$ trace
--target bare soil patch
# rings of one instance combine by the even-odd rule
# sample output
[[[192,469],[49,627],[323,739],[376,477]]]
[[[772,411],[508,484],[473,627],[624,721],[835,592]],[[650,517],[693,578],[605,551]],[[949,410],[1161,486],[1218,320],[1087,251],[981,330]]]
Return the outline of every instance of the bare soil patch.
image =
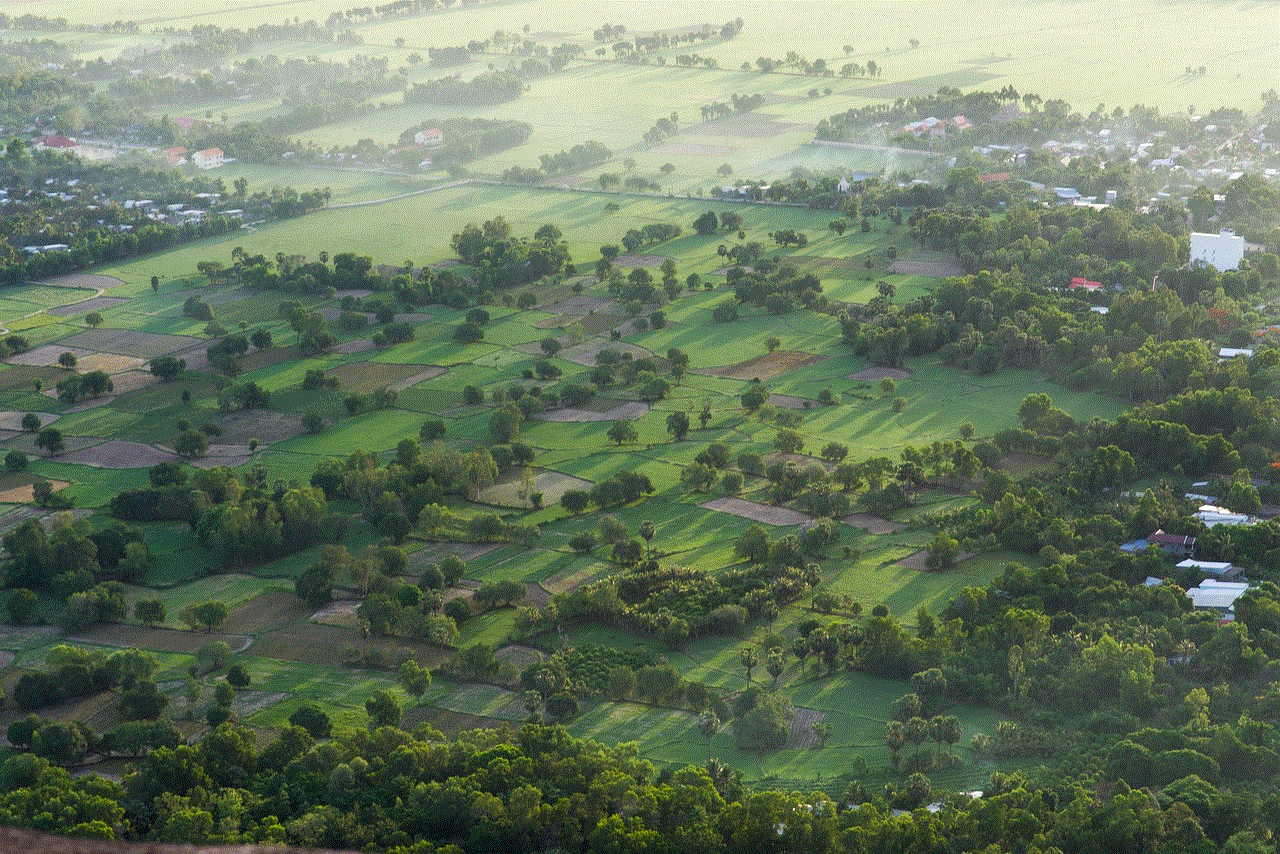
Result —
[[[260,711],[292,696],[291,694],[284,692],[276,692],[250,690],[238,691],[232,702],[232,708],[238,718],[242,718]]]
[[[433,645],[405,640],[394,641],[386,639],[362,638],[358,632],[347,628],[310,622],[306,622],[260,634],[255,645],[255,652],[265,657],[322,664],[337,668],[341,666],[340,658],[343,647],[352,647],[362,651],[378,649],[391,661],[398,650],[405,649],[412,651],[420,662],[429,666],[437,666],[447,658],[450,653]]]
[[[822,722],[825,718],[824,712],[802,707],[793,707],[793,716],[789,724],[785,749],[809,749],[819,745],[819,740],[813,731],[813,725]]]
[[[223,431],[222,439],[237,445],[247,443],[250,438],[257,438],[259,442],[268,444],[285,440],[297,436],[302,432],[301,417],[292,413],[256,410],[239,410],[219,416],[215,422]]]
[[[479,716],[437,708],[431,706],[421,705],[405,710],[403,718],[404,727],[409,731],[425,723],[448,737],[464,732],[479,729],[493,729],[507,726],[509,722],[483,716]]]
[[[894,565],[909,569],[920,571],[932,571],[926,566],[927,550],[922,550],[895,563]],[[957,566],[974,557],[974,553],[970,552],[961,552],[957,557],[952,566]]]
[[[93,289],[98,288],[108,289],[123,285],[122,281],[113,277],[99,274],[82,274],[65,275],[41,280],[35,283],[60,287]]]
[[[11,357],[7,368],[0,371],[0,391],[25,390],[34,389],[35,383],[38,379],[44,386],[53,386],[65,376],[66,372],[59,367],[52,367],[48,365],[35,365],[19,363],[15,363]]]
[[[22,433],[14,436],[3,443],[6,448],[22,450],[30,455],[48,459],[47,452],[35,446],[35,434],[27,433]],[[96,445],[101,441],[99,438],[64,434],[63,439],[68,452],[52,458],[56,461],[66,460],[70,453]],[[67,412],[74,411],[74,408],[68,408]],[[108,401],[109,397],[101,400]]]
[[[240,651],[252,644],[252,638],[242,634],[196,632],[122,624],[98,624],[75,635],[72,639],[90,643],[127,648],[132,647],[187,654],[194,653],[210,642],[220,640],[226,642],[233,651]]]
[[[543,311],[569,315],[586,315],[592,312],[608,311],[613,308],[614,302],[613,298],[576,295],[559,303],[543,307]]]
[[[653,357],[652,353],[644,348],[627,342],[611,341],[592,341],[564,349],[556,355],[560,358],[581,365],[592,367],[596,365],[597,355],[602,351],[611,349],[623,353],[631,353],[634,359]]]
[[[438,563],[447,557],[455,554],[465,562],[473,561],[501,547],[501,543],[435,543],[412,553],[409,557],[409,565],[411,569],[416,567],[420,568],[428,563]]]
[[[866,382],[877,382],[886,378],[900,380],[911,376],[910,372],[902,369],[882,367],[869,367],[869,368],[847,375],[843,378],[850,380]]]
[[[862,529],[873,534],[890,534],[904,529],[906,525],[869,514],[852,514],[844,518],[844,523],[852,527]]]
[[[206,469],[220,466],[237,467],[247,460],[251,455],[248,445],[218,444],[211,444],[207,455],[189,462],[193,466]]]
[[[641,255],[620,255],[614,261],[615,266],[624,267],[640,267],[651,268],[660,266],[666,260],[666,256],[646,254]]]
[[[34,482],[45,479],[25,473],[11,473],[0,479],[0,503],[14,503],[29,504],[34,502],[33,488]],[[68,481],[50,480],[55,492],[69,485]],[[15,478],[23,478],[26,482],[15,482]]]
[[[308,618],[310,622],[342,627],[355,630],[358,626],[358,618],[356,613],[361,600],[337,600],[325,607],[315,611]]]
[[[368,339],[357,339],[333,346],[330,352],[346,354],[350,355],[367,351],[374,348],[372,341]]]
[[[79,361],[95,354],[94,350],[56,344],[48,344],[19,353],[10,356],[8,360],[11,364],[49,367],[58,366],[58,360],[60,355],[65,352],[71,352]]]
[[[277,629],[307,620],[311,609],[294,594],[278,591],[268,590],[251,600],[232,609],[222,627],[227,632],[248,634]]]
[[[128,301],[124,298],[94,297],[77,303],[45,309],[46,313],[63,318],[75,316],[108,309]]]
[[[239,366],[246,372],[287,362],[294,362],[303,357],[296,345],[276,346],[251,352],[239,358]]]
[[[97,329],[83,332],[63,340],[60,344],[97,351],[106,351],[147,360],[183,349],[207,345],[199,339],[193,337],[152,333],[121,329]]]
[[[776,350],[771,353],[767,353],[735,364],[716,368],[710,368],[696,372],[718,377],[745,380],[756,379],[767,380],[791,371],[821,363],[827,357],[796,351]]]
[[[649,411],[650,407],[648,403],[636,401],[621,404],[605,411],[594,411],[590,409],[561,408],[538,414],[536,420],[559,423],[584,423],[621,420],[633,420],[641,417]]]
[[[556,471],[543,469],[532,469],[533,480],[528,492],[543,492],[542,504],[545,508],[558,503],[565,492],[574,489],[590,490],[592,482]],[[477,497],[480,502],[511,507],[532,507],[531,503],[519,494],[526,491],[522,472],[513,468],[492,485],[480,490]]]
[[[78,360],[76,368],[81,373],[100,371],[113,375],[140,369],[146,365],[146,361],[135,357],[126,356],[102,352],[104,353],[95,353]]]
[[[22,431],[21,420],[28,413],[24,411],[0,411],[0,430]],[[42,412],[34,412],[40,419],[42,428],[48,426],[57,421],[60,416],[54,413]]]
[[[438,366],[413,364],[393,364],[363,361],[344,363],[328,373],[338,378],[343,391],[367,393],[379,388],[402,388],[443,373],[445,369]]]
[[[0,670],[8,666],[15,660],[15,653],[5,650],[0,650]]]
[[[132,370],[117,374],[113,374],[111,378],[113,383],[115,396],[118,396],[158,383],[160,379],[146,371],[136,370]]]
[[[702,503],[702,507],[774,526],[789,526],[801,524],[811,520],[811,516],[791,509],[762,504],[744,499],[726,496]]]
[[[70,451],[58,458],[63,461],[83,464],[98,468],[117,469],[146,468],[174,458],[174,454],[170,451],[152,445],[136,442],[117,440],[110,440],[94,446]]]
[[[625,316],[618,314],[602,314],[599,313],[578,318],[575,322],[585,335],[599,335],[616,328],[627,320]]]

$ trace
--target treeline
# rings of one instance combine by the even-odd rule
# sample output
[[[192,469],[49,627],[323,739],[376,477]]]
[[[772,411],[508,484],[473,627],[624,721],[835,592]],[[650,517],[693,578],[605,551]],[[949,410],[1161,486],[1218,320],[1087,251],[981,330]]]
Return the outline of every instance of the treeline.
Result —
[[[462,117],[443,119],[430,119],[402,132],[399,138],[399,145],[405,146],[414,144],[414,133],[431,128],[441,129],[445,141],[431,150],[431,158],[437,163],[465,163],[478,157],[524,144],[532,133],[532,127],[525,122],[503,119],[487,119]]]
[[[509,168],[502,173],[501,180],[513,183],[536,183],[547,177],[571,172],[607,161],[613,157],[612,151],[598,141],[592,140],[585,143],[576,144],[569,149],[555,154],[543,153],[540,157],[540,165],[536,168],[530,168],[515,166]]]
[[[524,83],[522,76],[506,71],[496,71],[480,74],[466,82],[455,76],[414,84],[405,90],[404,103],[408,105],[428,103],[449,104],[467,106],[504,103],[519,98],[523,91]]]

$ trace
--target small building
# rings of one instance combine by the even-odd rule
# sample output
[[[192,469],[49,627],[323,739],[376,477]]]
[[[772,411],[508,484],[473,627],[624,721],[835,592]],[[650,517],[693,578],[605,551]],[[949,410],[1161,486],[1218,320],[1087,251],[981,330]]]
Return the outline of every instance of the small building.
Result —
[[[191,161],[197,168],[204,169],[210,169],[222,166],[224,162],[224,153],[220,148],[214,147],[195,152],[191,157]]]
[[[1090,291],[1100,290],[1102,286],[1101,282],[1087,280],[1083,277],[1073,277],[1070,281],[1069,287],[1072,289],[1082,289]]]
[[[1235,526],[1255,524],[1257,520],[1253,517],[1246,514],[1236,513],[1226,508],[1209,504],[1203,504],[1198,509],[1195,516],[1208,527],[1212,528],[1221,525]]]
[[[1206,579],[1198,586],[1190,589],[1186,592],[1195,610],[1214,610],[1228,619],[1234,619],[1234,602],[1248,590],[1248,582],[1225,581]]]
[[[1230,581],[1236,579],[1243,571],[1229,562],[1220,562],[1200,561],[1188,559],[1175,564],[1178,569],[1195,569],[1205,575],[1219,580]]]
[[[1219,349],[1218,356],[1219,360],[1223,361],[1238,357],[1251,358],[1254,353],[1253,348],[1235,348],[1223,347]]]
[[[430,128],[418,131],[414,135],[414,142],[421,145],[438,145],[444,143],[444,136],[443,131],[437,128]]]
[[[186,163],[188,151],[183,145],[164,149],[163,154],[166,161],[170,166],[178,166]]]
[[[1084,198],[1082,194],[1074,188],[1066,187],[1055,187],[1052,191],[1059,202],[1073,202]]]
[[[55,134],[38,137],[34,140],[34,147],[38,149],[55,149],[68,150],[73,149],[78,145],[74,139]]]
[[[1194,232],[1190,233],[1190,260],[1203,262],[1221,272],[1238,268],[1243,259],[1245,247],[1244,239],[1229,231],[1223,231],[1218,234],[1211,234]]]
[[[1154,545],[1167,555],[1183,558],[1193,558],[1196,541],[1196,537],[1190,536],[1169,534],[1160,529],[1158,529],[1146,538],[1146,544]]]

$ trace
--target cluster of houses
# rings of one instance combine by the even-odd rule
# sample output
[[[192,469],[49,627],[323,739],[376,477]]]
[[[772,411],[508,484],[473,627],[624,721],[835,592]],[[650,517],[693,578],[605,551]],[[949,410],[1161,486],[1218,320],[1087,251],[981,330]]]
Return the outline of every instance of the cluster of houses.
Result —
[[[1235,617],[1235,602],[1249,589],[1250,583],[1242,574],[1242,569],[1230,563],[1199,560],[1194,557],[1196,538],[1192,536],[1170,534],[1158,529],[1147,537],[1121,545],[1121,550],[1130,553],[1139,552],[1154,546],[1167,557],[1178,560],[1174,567],[1183,572],[1194,570],[1204,577],[1198,585],[1187,589],[1186,594],[1194,609],[1216,612],[1223,621],[1233,621]],[[1148,586],[1160,586],[1165,579],[1148,576],[1144,583]],[[1240,516],[1219,508],[1205,506],[1201,510],[1219,511],[1230,516]],[[1242,524],[1237,522],[1222,522],[1219,524]]]

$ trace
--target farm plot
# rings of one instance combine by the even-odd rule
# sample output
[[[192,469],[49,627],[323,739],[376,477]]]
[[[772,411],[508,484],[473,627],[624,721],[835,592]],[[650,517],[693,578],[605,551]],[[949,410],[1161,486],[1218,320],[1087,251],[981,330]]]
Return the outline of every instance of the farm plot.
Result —
[[[49,426],[60,418],[57,414],[45,412],[36,412],[0,411],[0,430],[17,431],[22,430],[21,420],[28,414],[33,414],[39,417],[42,426]]]
[[[811,516],[791,509],[762,504],[735,497],[721,497],[698,505],[704,508],[717,511],[774,526],[792,526],[812,520]]]
[[[328,372],[339,379],[342,389],[349,392],[368,393],[379,388],[389,388],[397,390],[443,374],[446,369],[438,366],[415,364],[400,364],[366,361],[346,362]]]
[[[126,298],[108,297],[95,297],[67,305],[46,308],[46,312],[52,315],[65,318],[73,317],[93,312],[101,312],[127,302]],[[120,284],[117,280],[111,279],[116,285]]]
[[[635,420],[650,412],[650,404],[636,401],[618,404],[610,408],[598,410],[566,407],[535,414],[534,420],[557,423],[587,423],[620,420]]]
[[[67,346],[48,344],[9,356],[9,364],[47,367],[58,366],[61,353],[71,353],[79,361],[95,354],[93,350]]]
[[[593,484],[589,481],[559,472],[542,469],[530,469],[531,479],[527,484],[522,473],[513,469],[492,485],[480,490],[477,499],[482,503],[513,507],[531,507],[530,496],[536,492],[542,492],[542,506],[552,506],[558,503],[565,492],[576,489],[589,490]]]
[[[270,444],[298,436],[303,432],[300,416],[290,413],[256,409],[254,410],[239,410],[220,415],[214,422],[223,432],[222,438],[233,444],[243,444],[254,438],[265,444]]]
[[[466,684],[433,702],[434,705],[445,710],[510,721],[523,721],[528,715],[520,695],[510,690],[487,684]]]
[[[25,504],[34,502],[33,483],[47,479],[24,472],[6,472],[0,476],[0,503],[20,503]],[[69,485],[68,481],[50,480],[55,492]]]
[[[864,530],[872,534],[891,534],[903,530],[906,526],[905,524],[888,520],[869,514],[852,514],[844,518],[843,522],[851,527]]]
[[[196,338],[186,336],[163,334],[122,329],[97,329],[85,331],[62,340],[59,344],[71,348],[80,348],[96,351],[105,351],[147,360],[195,346],[206,347],[206,343]]]
[[[122,469],[148,468],[162,462],[173,460],[175,456],[172,451],[144,443],[120,440],[109,440],[99,444],[70,451],[60,456],[61,461],[82,464],[97,468]]]
[[[605,350],[613,350],[623,353],[631,353],[634,359],[653,357],[654,353],[644,348],[627,342],[607,341],[592,341],[566,348],[558,353],[557,357],[579,365],[595,367],[597,354]]]
[[[727,366],[708,368],[696,372],[703,374],[724,378],[743,380],[759,379],[763,381],[775,378],[788,372],[818,364],[825,360],[825,356],[802,352],[781,350],[775,351]]]

